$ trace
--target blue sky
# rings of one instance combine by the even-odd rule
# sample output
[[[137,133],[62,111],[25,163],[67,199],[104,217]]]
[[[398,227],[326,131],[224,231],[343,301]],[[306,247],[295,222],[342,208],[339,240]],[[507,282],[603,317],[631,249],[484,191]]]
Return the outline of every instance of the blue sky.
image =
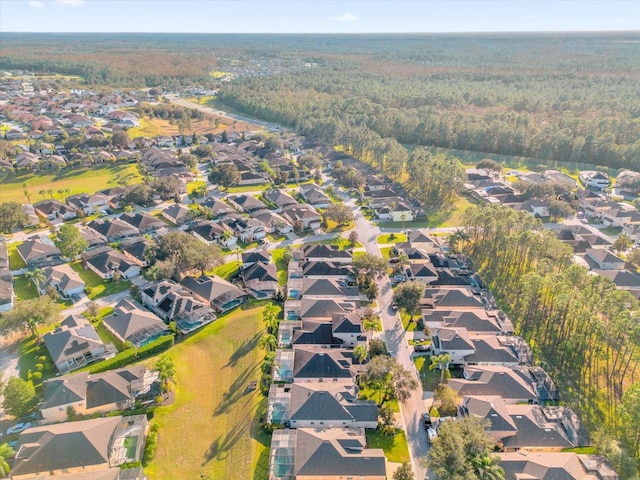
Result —
[[[589,1],[514,1],[455,0],[447,1],[386,1],[260,0],[249,1],[239,0],[183,0],[179,1],[151,0],[0,0],[0,32],[182,32],[215,33],[360,33],[449,32],[534,31],[577,31],[640,30],[640,1],[593,0]]]

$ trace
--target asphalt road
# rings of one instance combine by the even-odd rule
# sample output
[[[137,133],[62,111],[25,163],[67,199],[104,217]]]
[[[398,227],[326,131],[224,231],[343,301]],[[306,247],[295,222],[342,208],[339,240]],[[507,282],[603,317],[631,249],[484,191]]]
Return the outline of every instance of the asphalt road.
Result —
[[[377,300],[387,348],[391,355],[397,359],[398,363],[412,373],[418,382],[420,381],[411,357],[412,350],[408,343],[405,332],[398,314],[391,306],[393,293],[388,275],[383,275],[378,282],[379,288],[379,294]],[[422,480],[428,478],[427,470],[424,463],[429,450],[429,446],[426,433],[421,423],[421,417],[426,410],[421,387],[412,392],[411,396],[404,402],[400,403],[401,416],[416,480]],[[361,214],[353,199],[339,192],[345,203],[353,208],[356,224],[355,229],[358,234],[359,240],[365,247],[366,253],[382,256],[376,239],[382,232]]]

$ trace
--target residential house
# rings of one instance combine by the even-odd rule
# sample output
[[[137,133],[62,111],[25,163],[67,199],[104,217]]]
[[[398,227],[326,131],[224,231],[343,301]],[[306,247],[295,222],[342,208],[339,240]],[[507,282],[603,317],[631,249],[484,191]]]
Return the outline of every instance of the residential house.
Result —
[[[622,170],[616,178],[615,187],[615,193],[633,199],[637,197],[640,192],[640,173],[630,170]]]
[[[98,193],[96,194],[81,194],[67,197],[66,202],[78,211],[82,211],[86,215],[91,215],[103,211],[108,208],[109,204],[108,197]]]
[[[102,323],[106,329],[112,333],[121,343],[129,342],[137,348],[152,342],[162,336],[170,334],[170,331],[165,323],[154,314],[137,306],[134,302],[123,298],[115,307],[113,313],[103,318]]]
[[[301,261],[298,266],[301,276],[308,278],[325,278],[329,277],[340,280],[347,280],[355,275],[354,274],[353,267],[344,262],[338,261],[314,261]]]
[[[499,453],[500,465],[504,471],[504,480],[520,480],[524,479],[539,480],[554,480],[558,479],[575,480],[618,480],[618,475],[600,455],[585,455],[568,452],[564,453],[548,452],[532,452],[524,450],[511,453]]]
[[[148,267],[150,264],[155,254],[154,243],[142,237],[133,237],[135,238],[128,239],[120,243],[119,246],[123,254],[135,263],[137,263],[142,267]]]
[[[264,227],[265,232],[270,233],[276,233],[285,234],[293,232],[293,225],[287,220],[273,210],[262,209],[255,211],[250,214],[250,217],[261,223]]]
[[[214,222],[209,220],[205,220],[197,223],[191,227],[191,233],[197,238],[205,243],[210,244],[215,243],[230,249],[236,247],[238,239],[233,230],[227,225]]]
[[[102,247],[83,255],[85,268],[89,269],[105,280],[112,279],[116,271],[123,279],[128,279],[139,275],[141,266],[139,262],[112,248],[108,247]]]
[[[450,356],[450,365],[463,365],[465,357],[469,356],[475,352],[474,345],[465,327],[459,328],[451,328],[443,327],[435,330],[432,335],[432,340],[431,347],[435,355],[440,355],[447,352]]]
[[[589,189],[602,190],[608,188],[611,184],[609,177],[606,173],[598,171],[581,171],[579,174],[579,181],[583,184],[585,188]]]
[[[296,200],[285,191],[281,189],[272,189],[265,192],[263,196],[267,201],[276,207],[275,210],[277,212],[282,212],[284,208],[295,205],[299,205],[299,202]]]
[[[495,312],[488,312],[483,309],[469,310],[459,309],[443,309],[439,310],[423,309],[422,316],[423,325],[433,330],[444,327],[452,328],[463,327],[469,332],[476,332],[482,334],[488,334],[497,335],[502,333],[507,334],[513,334],[513,327],[510,320],[501,311]]]
[[[235,209],[220,199],[213,197],[208,197],[205,201],[201,203],[201,206],[209,210],[214,220],[227,215],[236,213]]]
[[[173,224],[177,226],[180,226],[192,220],[191,210],[186,206],[180,203],[175,204],[171,205],[162,210],[161,215]]]
[[[299,223],[306,229],[316,230],[320,229],[322,223],[320,214],[312,207],[306,204],[290,205],[282,212],[283,217],[293,224]]]
[[[543,406],[531,404],[521,405],[506,404],[501,397],[494,396],[484,397],[477,397],[465,397],[459,411],[459,416],[473,416],[488,421],[490,426],[489,433],[504,452],[513,452],[521,450],[537,451],[560,452],[565,449],[591,445],[587,431],[582,424],[577,416],[570,408],[562,406]]]
[[[141,212],[137,213],[124,213],[118,219],[131,225],[138,230],[140,234],[152,233],[167,227],[166,223],[156,217],[145,212]]]
[[[114,355],[114,350],[105,346],[92,325],[83,317],[76,315],[70,315],[64,319],[58,327],[43,336],[43,340],[57,369],[63,374],[84,366],[97,360],[108,358]]]
[[[87,242],[88,246],[88,250],[96,247],[105,245],[107,242],[106,238],[102,235],[94,230],[86,226],[82,225],[77,225],[78,230],[81,237]]]
[[[610,279],[616,286],[619,289],[628,291],[638,299],[640,296],[640,275],[639,275],[628,270],[593,270],[591,272]]]
[[[279,289],[277,270],[275,265],[270,263],[264,263],[259,261],[242,270],[242,276],[245,287],[250,295],[257,299],[274,298]]]
[[[449,386],[455,390],[461,396],[501,396],[507,404],[528,403],[535,403],[549,401],[554,401],[558,399],[558,393],[552,380],[541,368],[527,367],[521,367],[511,368],[499,366],[466,366],[464,370],[464,378],[452,378],[448,380]]]
[[[59,201],[54,199],[38,202],[33,205],[35,210],[38,215],[47,220],[52,221],[58,220],[62,221],[72,219],[77,217],[77,212],[74,208]]]
[[[39,226],[40,222],[40,219],[35,210],[34,206],[30,204],[21,204],[23,212],[27,215],[28,219],[26,226]]]
[[[288,348],[293,346],[312,345],[328,347],[353,347],[366,344],[367,339],[363,331],[362,319],[357,312],[333,314],[330,320],[308,320],[280,322],[278,330],[278,343],[281,348]]]
[[[63,263],[61,259],[61,252],[53,243],[50,239],[46,237],[42,239],[29,239],[20,244],[16,247],[18,254],[29,267],[41,267]]]
[[[248,294],[229,282],[217,276],[204,276],[198,277],[188,276],[182,279],[182,284],[194,293],[195,297],[209,305],[218,312],[223,313],[232,309],[248,300]]]
[[[80,473],[88,475],[84,478],[99,478],[104,471],[127,463],[140,462],[143,455],[148,425],[147,415],[123,416],[98,418],[74,422],[67,422],[31,428],[21,433],[15,448],[16,454],[10,474],[11,479],[41,479],[50,475],[55,478],[61,475]]]
[[[250,242],[261,239],[266,237],[266,233],[264,225],[259,221],[253,218],[245,218],[238,216],[227,216],[220,220],[220,224],[230,228],[238,239],[243,242]]]
[[[586,253],[587,261],[591,260],[593,263],[593,267],[602,270],[623,270],[625,267],[625,260],[607,250],[603,249],[587,249]]]
[[[353,258],[353,254],[351,250],[340,250],[339,247],[332,245],[316,244],[303,245],[299,250],[292,251],[293,258],[297,260],[311,262],[329,262],[343,264],[352,263]]]
[[[545,218],[550,216],[549,207],[549,202],[545,200],[535,199],[530,199],[520,203],[513,204],[517,210],[523,211],[534,217],[539,218]]]
[[[166,322],[174,321],[181,333],[186,334],[214,321],[216,317],[214,310],[208,304],[198,300],[192,292],[181,285],[169,280],[163,280],[146,285],[141,291],[141,299],[143,304]]]
[[[457,288],[427,288],[423,297],[420,303],[423,308],[432,309],[440,309],[471,310],[484,309],[485,305],[482,297],[473,293],[472,289],[464,288]]]
[[[377,428],[378,420],[378,405],[371,400],[358,400],[358,386],[351,384],[331,384],[322,383],[286,384],[275,384],[271,385],[268,398],[267,421],[271,423],[283,425],[293,428]]]
[[[331,198],[318,186],[314,183],[310,183],[308,184],[304,184],[300,186],[299,192],[301,196],[305,201],[311,205],[316,208],[325,208],[332,203]]]
[[[94,220],[88,223],[88,227],[92,229],[107,239],[108,242],[114,242],[128,237],[139,236],[140,234],[139,230],[132,225],[118,218],[102,220]]]
[[[118,186],[99,191],[98,193],[104,196],[107,200],[110,207],[115,209],[122,208],[124,199],[127,193],[127,189],[123,187]]]
[[[266,209],[266,205],[262,202],[256,198],[250,195],[238,195],[228,197],[227,200],[230,204],[242,212],[249,213],[259,210]]]
[[[144,365],[136,365],[130,367],[107,371],[102,373],[92,374],[85,372],[50,379],[43,382],[44,396],[38,407],[42,417],[41,424],[64,422],[68,419],[68,409],[72,408],[77,415],[93,415],[99,413],[105,413],[134,407],[136,399],[142,395],[149,393],[158,381],[158,371],[148,370]]]
[[[288,369],[285,361],[282,371],[275,367],[274,372],[279,380],[297,383],[316,382],[339,382],[352,384],[361,367],[353,363],[353,349],[333,348],[329,349],[321,347],[304,345],[296,348],[292,351],[281,351],[281,353],[292,353],[292,364]],[[275,364],[279,365],[277,354]]]
[[[302,282],[301,299],[336,299],[342,302],[360,302],[360,296],[359,289],[355,286],[349,286],[344,282],[339,280],[328,278],[304,278]]]
[[[363,429],[327,428],[323,429],[299,428],[293,429],[275,430],[272,437],[270,459],[269,480],[288,479],[306,480],[335,479],[386,480],[386,460],[383,450],[367,448],[367,443]]]
[[[263,249],[251,251],[252,252],[244,252],[241,254],[242,264],[242,268],[245,269],[259,262],[266,264],[270,262],[271,258],[271,254],[268,249],[263,248]]]
[[[420,263],[410,262],[405,268],[405,275],[408,281],[409,280],[419,281],[427,285],[435,282],[439,278],[438,275],[430,265],[425,263]]]
[[[631,227],[640,225],[640,213],[637,212],[633,206],[624,204],[617,204],[619,205],[603,211],[601,219],[605,227],[609,227],[620,228]]]
[[[43,269],[43,273],[45,280],[43,283],[35,283],[40,295],[45,295],[47,286],[55,288],[62,298],[70,298],[73,296],[78,296],[83,294],[86,286],[84,282],[76,271],[72,269],[69,264],[62,264],[51,267],[47,267]]]
[[[253,171],[244,171],[240,173],[240,179],[238,183],[239,186],[250,185],[257,185],[267,183],[268,179],[266,175],[262,173],[258,173]]]
[[[407,233],[407,240],[411,248],[419,249],[424,252],[428,254],[433,254],[440,253],[440,247],[437,241],[429,234],[421,230],[408,230]]]

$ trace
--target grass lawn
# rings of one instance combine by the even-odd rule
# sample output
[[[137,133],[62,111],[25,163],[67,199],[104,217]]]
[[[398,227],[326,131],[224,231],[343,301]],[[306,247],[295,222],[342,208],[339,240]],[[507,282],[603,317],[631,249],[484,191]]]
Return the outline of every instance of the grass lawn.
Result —
[[[106,329],[101,320],[98,324],[94,324],[94,329],[95,328],[98,335],[103,342],[103,343],[108,344],[110,343],[114,345],[116,349],[120,352],[123,350],[123,346],[122,342],[118,339],[110,332]]]
[[[262,308],[239,309],[209,325],[172,348],[168,354],[174,359],[177,375],[176,397],[173,405],[156,408],[154,421],[160,425],[157,454],[154,459],[144,471],[150,479],[190,479],[229,480],[266,479],[268,471],[268,453],[270,438],[258,427],[266,408],[266,400],[257,390],[247,391],[246,386],[250,381],[259,380],[261,363],[264,353],[257,346],[263,330]],[[156,357],[149,359],[150,365],[156,361]]]
[[[395,435],[385,435],[377,430],[366,430],[366,437],[369,448],[379,448],[383,449],[385,456],[389,462],[395,462],[399,463],[410,462],[410,458],[407,441],[403,430],[397,430]]]
[[[469,206],[474,205],[464,196],[460,196],[458,200],[455,205],[455,209],[451,213],[449,217],[442,225],[444,227],[459,227],[463,225],[462,216],[466,210]]]
[[[437,370],[430,371],[428,367],[431,363],[431,356],[416,356],[414,359],[414,363],[421,379],[422,387],[424,391],[434,391],[440,382],[440,371],[436,369]]]
[[[24,275],[20,275],[15,277],[14,278],[14,288],[16,300],[27,300],[39,297],[39,295],[35,285]]]
[[[287,249],[285,248],[278,248],[280,249],[275,249],[271,252],[272,256],[272,262],[276,265],[278,277],[278,282],[280,286],[286,285],[288,278],[288,264],[284,260],[284,255]]]
[[[411,316],[405,312],[401,310],[400,317],[401,315],[401,319],[404,329],[408,332],[412,332],[416,330],[418,320],[420,320],[420,316],[418,315],[414,315],[413,323],[412,321],[410,324],[410,320]]]
[[[217,267],[213,270],[213,274],[223,278],[226,280],[234,276],[239,273],[242,261],[231,261],[233,262],[226,263]]]
[[[129,289],[132,283],[128,280],[123,280],[119,282],[109,281],[104,281],[96,274],[92,271],[84,268],[81,262],[77,261],[70,264],[73,270],[77,272],[86,285],[86,287],[89,292],[87,296],[90,300],[94,300]]]
[[[8,248],[9,260],[10,270],[19,270],[27,267],[27,265],[19,254],[17,250],[17,246],[24,242],[16,242],[9,245]]]
[[[48,363],[52,365],[48,372],[43,369],[42,374],[42,381],[55,376],[55,368],[47,350],[43,343],[38,345],[35,340],[35,338],[30,335],[21,340],[19,348],[20,358],[19,364],[20,366],[20,377],[27,380],[29,371],[33,372],[37,371],[35,365],[39,363],[47,364]],[[42,334],[48,329],[45,327],[40,327],[40,333]],[[38,358],[42,356],[46,357],[46,362],[41,362]]]
[[[39,191],[52,189],[54,193],[54,198],[60,198],[57,194],[59,189],[69,189],[69,193],[64,193],[64,197],[79,193],[92,193],[113,186],[117,186],[117,181],[125,179],[130,185],[140,183],[141,177],[136,164],[118,164],[105,166],[70,168],[54,172],[22,172],[0,175],[0,203],[11,201],[16,201],[21,203],[25,201],[23,183],[27,183],[27,190],[30,194],[33,203],[46,199],[50,199],[50,195],[41,195]]]
[[[417,220],[409,221],[402,222],[378,222],[378,226],[381,228],[408,229],[417,228],[425,228],[429,226],[429,223],[427,219],[421,219]]]
[[[272,185],[269,183],[264,183],[266,184],[246,185],[241,186],[229,187],[226,191],[227,193],[232,194],[243,193],[255,191],[261,191]]]
[[[385,246],[387,247],[381,247],[380,249],[382,257],[388,260],[390,257],[390,252],[393,247],[389,246]]]
[[[622,229],[617,227],[607,227],[599,229],[602,233],[609,236],[616,237],[622,232]]]
[[[386,244],[406,242],[407,240],[407,235],[403,233],[392,233],[388,234],[383,234],[378,237],[377,242],[379,244]]]

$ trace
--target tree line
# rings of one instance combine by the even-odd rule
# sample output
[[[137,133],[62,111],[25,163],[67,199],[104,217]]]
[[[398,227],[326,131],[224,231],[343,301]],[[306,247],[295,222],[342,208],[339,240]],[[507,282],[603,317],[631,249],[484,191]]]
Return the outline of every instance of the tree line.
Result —
[[[525,213],[493,205],[480,207],[472,205],[463,215],[466,231],[463,239],[456,241],[470,257],[489,288],[514,321],[516,332],[527,340],[543,364],[557,382],[569,403],[581,413],[581,418],[594,429],[602,429],[615,438],[630,459],[640,460],[638,430],[629,429],[621,410],[629,411],[631,403],[638,412],[640,403],[634,405],[627,392],[637,391],[640,378],[640,319],[638,315],[640,304],[629,292],[619,289],[607,278],[591,274],[584,268],[574,263],[572,249],[557,239],[552,232],[543,228],[541,222]],[[623,478],[630,478],[634,462],[624,462],[619,458],[612,460]]]

